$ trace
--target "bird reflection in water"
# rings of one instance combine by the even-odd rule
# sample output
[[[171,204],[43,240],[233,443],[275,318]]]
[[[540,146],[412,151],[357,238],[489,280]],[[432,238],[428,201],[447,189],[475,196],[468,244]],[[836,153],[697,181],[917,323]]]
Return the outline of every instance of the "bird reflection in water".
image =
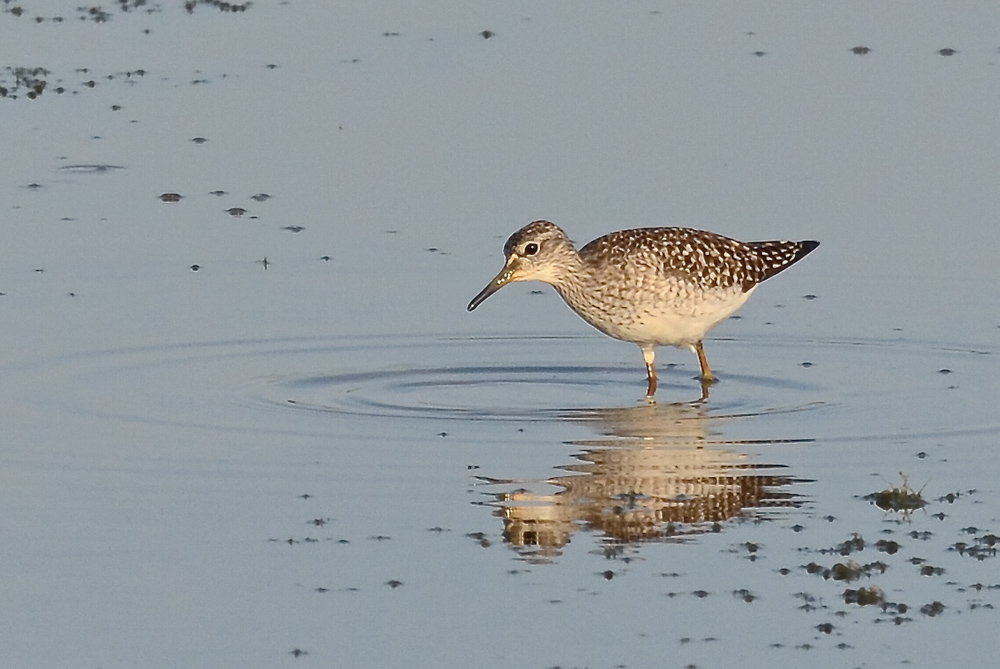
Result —
[[[646,404],[633,407],[579,410],[562,416],[565,421],[586,423],[602,436],[596,440],[569,442],[584,449],[574,456],[578,462],[557,467],[566,474],[537,481],[482,479],[491,484],[520,487],[491,495],[494,514],[504,520],[504,541],[531,561],[546,562],[558,556],[574,534],[582,531],[602,534],[603,549],[610,554],[628,545],[646,542],[680,542],[698,534],[720,530],[722,521],[747,518],[766,519],[778,509],[798,508],[806,500],[791,487],[808,481],[782,473],[786,465],[754,463],[736,448],[777,441],[719,440],[709,429],[723,417],[709,417],[702,403],[688,404]],[[811,440],[777,440],[784,443]]]

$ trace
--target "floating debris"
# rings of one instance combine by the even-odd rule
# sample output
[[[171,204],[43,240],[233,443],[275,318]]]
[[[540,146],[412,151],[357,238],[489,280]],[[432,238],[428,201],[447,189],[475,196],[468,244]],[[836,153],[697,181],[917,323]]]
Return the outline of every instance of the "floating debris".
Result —
[[[921,607],[920,612],[924,615],[930,617],[936,616],[942,613],[946,607],[939,601],[935,601]]]
[[[872,51],[868,46],[859,46],[852,47],[851,52],[856,55],[866,55]]]
[[[958,552],[959,555],[972,557],[980,561],[997,556],[997,545],[1000,544],[1000,537],[991,533],[976,537],[973,544],[969,544],[965,542],[957,542],[948,549]]]
[[[882,574],[888,569],[888,564],[878,561],[862,565],[852,560],[845,563],[835,563],[832,567],[826,568],[816,563],[812,562],[805,566],[807,573],[822,576],[825,580],[829,580],[850,582],[858,580],[862,577],[870,577],[873,573]]]
[[[902,486],[884,490],[866,495],[863,499],[869,501],[885,511],[898,511],[907,512],[923,508],[927,503],[923,498],[920,491],[914,491],[909,487],[907,477],[900,473],[903,480]]]
[[[222,12],[245,12],[253,3],[249,2],[239,4],[227,2],[223,0],[187,0],[184,4],[184,8],[190,15],[198,6],[205,5],[216,8]]]
[[[900,545],[898,542],[890,540],[880,540],[875,543],[875,548],[880,552],[893,555],[900,549]]]
[[[178,193],[172,192],[165,192],[160,195],[159,198],[162,201],[168,203],[175,203],[180,201],[184,197]]]
[[[859,606],[876,605],[881,605],[885,603],[886,598],[884,592],[876,586],[869,587],[871,588],[848,589],[844,591],[843,596],[845,603],[850,604],[858,604]]]

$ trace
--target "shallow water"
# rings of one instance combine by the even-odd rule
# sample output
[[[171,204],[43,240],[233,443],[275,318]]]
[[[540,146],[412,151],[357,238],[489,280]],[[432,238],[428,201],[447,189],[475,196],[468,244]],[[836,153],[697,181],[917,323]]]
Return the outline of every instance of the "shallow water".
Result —
[[[588,4],[337,7],[324,3],[256,3],[235,14],[211,4],[110,7],[101,23],[71,3],[45,14],[0,14],[0,55],[48,82],[32,100],[24,71],[2,70],[5,160],[0,275],[3,557],[0,650],[11,666],[260,666],[313,661],[326,666],[548,667],[747,666],[976,666],[997,624],[997,396],[1000,287],[993,274],[997,245],[996,49],[988,15],[916,4],[910,22],[884,21],[888,3],[776,11],[767,3],[712,9]],[[705,350],[721,380],[702,403],[694,355],[661,348],[657,404],[644,402],[645,376],[639,349],[595,334],[542,285],[514,284],[469,315],[464,305],[498,269],[506,235],[539,216],[552,218],[581,243],[619,226],[685,224],[746,238],[820,238],[819,251],[758,290],[742,312],[710,334]],[[925,506],[886,512],[869,496],[882,490]]]

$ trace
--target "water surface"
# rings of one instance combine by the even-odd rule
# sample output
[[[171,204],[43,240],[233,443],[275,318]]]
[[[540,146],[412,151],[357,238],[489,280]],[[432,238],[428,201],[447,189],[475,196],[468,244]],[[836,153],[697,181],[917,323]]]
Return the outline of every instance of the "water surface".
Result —
[[[995,20],[982,10],[917,3],[901,21],[886,3],[851,3],[825,8],[736,3],[729,7],[504,4],[336,6],[327,3],[257,2],[236,13],[217,3],[112,3],[96,14],[67,3],[0,14],[5,160],[0,272],[4,442],[0,452],[4,609],[0,647],[11,666],[269,667],[306,662],[347,666],[718,667],[739,657],[750,666],[936,666],[979,663],[997,622],[997,396],[1000,290],[993,274],[997,245]],[[527,220],[554,219],[580,244],[614,228],[688,224],[744,239],[821,239],[819,251],[759,289],[742,311],[711,334],[705,348],[721,380],[702,403],[693,355],[661,349],[658,403],[647,404],[640,351],[594,333],[542,285],[511,285],[472,315],[463,306],[500,266],[503,240]],[[882,491],[925,502],[919,509],[882,510]]]

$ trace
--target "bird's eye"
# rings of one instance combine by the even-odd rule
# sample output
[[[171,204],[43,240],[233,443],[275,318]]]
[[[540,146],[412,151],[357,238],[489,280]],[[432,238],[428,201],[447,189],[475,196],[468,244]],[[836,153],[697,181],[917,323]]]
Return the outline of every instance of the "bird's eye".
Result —
[[[539,248],[537,243],[532,242],[527,244],[524,248],[523,255],[528,256],[533,255],[537,253]]]

